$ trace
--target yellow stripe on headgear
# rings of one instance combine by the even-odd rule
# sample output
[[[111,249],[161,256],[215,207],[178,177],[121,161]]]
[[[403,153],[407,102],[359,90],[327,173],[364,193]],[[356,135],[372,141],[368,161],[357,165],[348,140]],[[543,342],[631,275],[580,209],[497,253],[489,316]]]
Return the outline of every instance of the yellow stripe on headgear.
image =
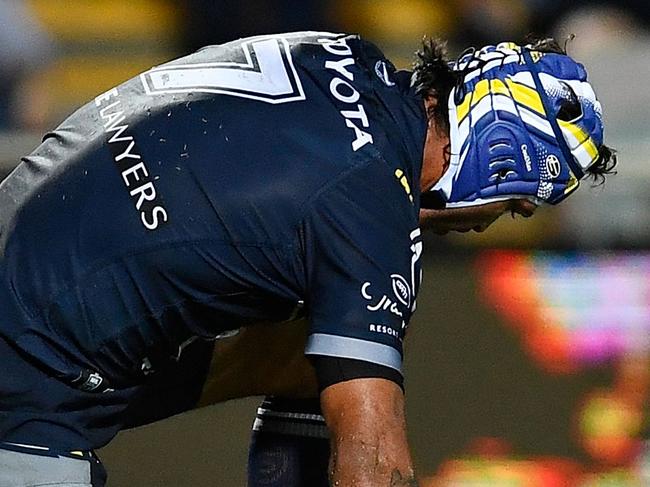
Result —
[[[564,190],[564,194],[567,195],[574,191],[579,185],[579,181],[570,169],[569,170],[570,177],[567,183],[567,187]]]
[[[525,85],[514,81],[508,78],[504,81],[497,79],[489,80],[485,79],[478,82],[473,91],[467,94],[462,102],[457,108],[457,117],[459,125],[464,120],[469,113],[471,107],[475,106],[485,97],[489,95],[496,95],[501,94],[512,98],[520,104],[531,110],[536,112],[542,116],[546,116],[544,108],[540,97],[536,90]]]
[[[559,120],[557,121],[563,133],[566,142],[573,155],[578,161],[581,167],[585,169],[598,158],[599,153],[596,145],[592,138],[579,126],[570,122]]]
[[[506,79],[507,86],[510,89],[511,95],[519,104],[534,111],[543,116],[546,116],[540,95],[535,89],[514,81],[510,79]]]
[[[470,106],[474,106],[490,93],[489,80],[485,79],[477,83],[473,91],[466,94],[461,104],[457,108],[457,114],[458,122],[461,123],[468,114],[470,110]]]

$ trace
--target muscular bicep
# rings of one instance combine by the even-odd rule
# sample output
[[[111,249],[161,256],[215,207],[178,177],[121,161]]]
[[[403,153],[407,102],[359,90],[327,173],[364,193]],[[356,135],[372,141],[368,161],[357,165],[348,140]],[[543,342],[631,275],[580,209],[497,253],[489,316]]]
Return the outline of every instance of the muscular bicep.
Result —
[[[397,384],[389,380],[378,378],[363,378],[338,383],[328,387],[321,392],[321,407],[331,434],[331,445],[330,474],[332,485],[373,486],[417,486],[407,442],[403,392]]]

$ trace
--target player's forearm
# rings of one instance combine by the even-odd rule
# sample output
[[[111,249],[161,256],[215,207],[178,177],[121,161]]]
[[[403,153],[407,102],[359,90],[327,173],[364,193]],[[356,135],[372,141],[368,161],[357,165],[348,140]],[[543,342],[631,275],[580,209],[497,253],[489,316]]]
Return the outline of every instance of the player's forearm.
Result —
[[[383,444],[368,444],[362,440],[350,439],[340,439],[340,441],[332,440],[332,452],[330,460],[330,473],[331,485],[336,486],[373,487],[411,487],[419,485],[417,481],[409,458],[394,458],[387,454]]]
[[[336,384],[326,389],[321,396],[323,411],[331,433],[330,479],[332,485],[344,487],[397,487],[417,485],[407,442],[403,395],[398,385],[383,379],[357,379],[357,380]]]

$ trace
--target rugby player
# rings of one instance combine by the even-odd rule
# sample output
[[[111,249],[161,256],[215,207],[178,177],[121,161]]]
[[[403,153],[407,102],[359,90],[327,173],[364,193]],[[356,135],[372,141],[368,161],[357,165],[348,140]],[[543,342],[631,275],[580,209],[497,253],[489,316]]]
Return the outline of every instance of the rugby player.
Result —
[[[406,439],[402,369],[402,341],[416,304],[422,247],[420,224],[437,232],[483,230],[504,212],[530,216],[540,204],[561,202],[586,175],[601,176],[611,171],[616,160],[603,142],[602,112],[582,68],[550,41],[524,46],[507,43],[468,52],[450,67],[439,44],[426,42],[413,72],[397,71],[375,46],[353,35],[305,32],[249,38],[209,47],[146,72],[96,97],[64,121],[0,186],[0,312],[0,351],[5,371],[0,377],[0,485],[104,485],[105,473],[93,450],[108,443],[120,429],[162,418],[196,405],[203,390],[208,402],[253,394],[316,395],[330,435],[329,481],[335,485],[376,486],[417,485]],[[287,334],[305,342],[303,353],[313,367],[295,384],[287,384],[281,367],[270,367],[254,384],[237,374],[238,348],[259,345],[271,357],[284,352],[286,340],[262,340],[265,321],[279,322],[305,317],[308,329]],[[214,343],[239,344],[217,354],[221,361],[216,373],[208,374]],[[183,397],[145,408],[174,389]]]

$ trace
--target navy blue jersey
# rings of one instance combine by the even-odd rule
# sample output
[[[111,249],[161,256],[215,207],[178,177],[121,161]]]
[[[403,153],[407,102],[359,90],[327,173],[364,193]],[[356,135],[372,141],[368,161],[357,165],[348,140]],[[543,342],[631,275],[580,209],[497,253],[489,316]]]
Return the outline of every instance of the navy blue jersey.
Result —
[[[420,278],[419,179],[426,125],[423,103],[410,86],[410,73],[397,72],[374,46],[356,37],[313,32],[250,38],[207,48],[146,72],[101,95],[66,119],[0,186],[0,333],[9,344],[48,374],[91,390],[103,383],[117,389],[133,386],[167,359],[178,354],[191,337],[211,338],[261,320],[280,321],[305,312],[312,328],[305,353],[362,360],[401,370],[403,335],[413,309]]]

